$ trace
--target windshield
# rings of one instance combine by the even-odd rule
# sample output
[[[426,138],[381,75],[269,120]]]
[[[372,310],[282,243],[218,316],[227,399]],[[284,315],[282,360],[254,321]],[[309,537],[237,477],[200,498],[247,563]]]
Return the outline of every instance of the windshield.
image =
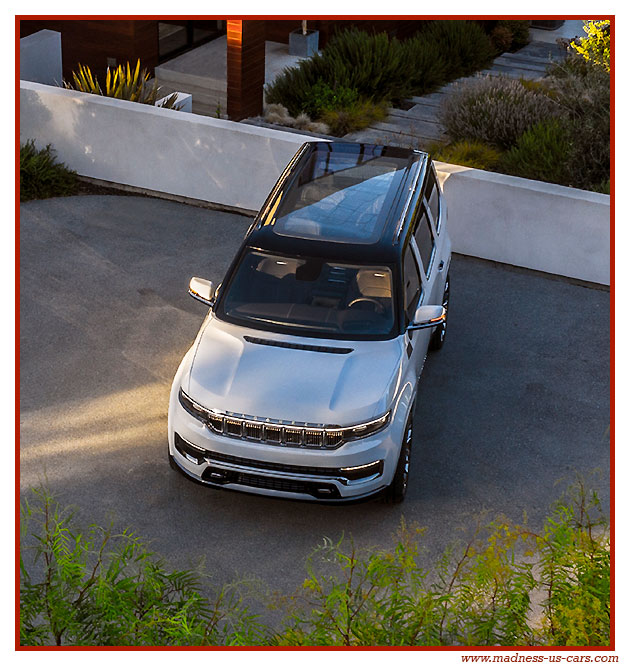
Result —
[[[261,323],[264,328],[271,326],[283,328],[292,333],[307,336],[311,333],[333,337],[356,338],[388,335],[392,330],[394,323],[392,299],[392,273],[388,267],[347,264],[319,259],[285,257],[251,250],[241,260],[221,301],[220,308],[226,317],[254,326]]]

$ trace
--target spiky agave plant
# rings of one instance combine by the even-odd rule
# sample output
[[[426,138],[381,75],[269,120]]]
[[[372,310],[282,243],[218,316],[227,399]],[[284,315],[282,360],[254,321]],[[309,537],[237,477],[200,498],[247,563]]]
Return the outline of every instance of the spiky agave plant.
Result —
[[[101,87],[96,76],[92,74],[91,69],[86,65],[79,64],[77,72],[73,71],[72,76],[74,84],[64,81],[64,87],[78,91],[137,102],[145,104],[154,105],[160,94],[161,88],[156,81],[149,83],[149,73],[146,67],[140,69],[140,59],[133,70],[128,62],[124,65],[120,65],[112,71],[108,66],[104,91]],[[161,106],[177,110],[181,108],[176,104],[177,96],[175,93],[166,99]]]

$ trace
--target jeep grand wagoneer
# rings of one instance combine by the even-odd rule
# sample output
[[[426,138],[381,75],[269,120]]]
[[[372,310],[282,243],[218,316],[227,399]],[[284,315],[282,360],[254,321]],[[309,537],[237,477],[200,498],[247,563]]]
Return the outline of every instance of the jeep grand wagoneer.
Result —
[[[206,486],[298,499],[344,501],[383,493],[390,501],[401,502],[407,490],[413,434],[413,414],[418,382],[428,349],[439,349],[444,342],[447,324],[451,246],[446,227],[446,207],[431,159],[427,153],[377,145],[320,141],[305,143],[287,166],[246,235],[219,289],[204,279],[192,278],[189,293],[210,308],[197,336],[175,375],[169,406],[169,457],[173,466]]]

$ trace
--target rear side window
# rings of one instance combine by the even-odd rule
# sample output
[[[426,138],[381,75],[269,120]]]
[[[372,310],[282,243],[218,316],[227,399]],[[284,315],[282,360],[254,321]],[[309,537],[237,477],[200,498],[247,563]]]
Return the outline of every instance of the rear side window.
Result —
[[[425,195],[431,215],[437,231],[439,234],[439,199],[440,195],[439,191],[439,187],[437,183],[434,169],[431,168],[428,175]]]
[[[405,300],[404,304],[406,315],[406,325],[412,320],[421,297],[421,283],[417,265],[410,246],[408,246],[404,256],[404,260],[403,264],[404,294]]]
[[[431,263],[435,244],[433,234],[428,216],[423,202],[419,207],[419,213],[417,225],[414,234],[421,258],[425,274],[429,276],[431,269]]]

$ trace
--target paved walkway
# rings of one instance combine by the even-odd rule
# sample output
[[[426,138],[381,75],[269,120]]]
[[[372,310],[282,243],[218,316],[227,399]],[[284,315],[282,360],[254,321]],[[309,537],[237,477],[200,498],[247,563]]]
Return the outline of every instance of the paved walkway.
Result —
[[[355,141],[362,141],[413,148],[428,149],[432,144],[446,140],[445,131],[439,120],[439,108],[449,94],[463,82],[475,77],[463,77],[444,86],[433,93],[419,97],[413,97],[406,101],[404,109],[392,108],[386,121],[375,123],[367,129],[346,135],[344,139]],[[515,53],[505,53],[497,57],[490,68],[482,71],[481,75],[505,76],[533,80],[542,77],[551,62],[563,60],[566,56],[566,51],[557,44],[543,41],[534,41]],[[537,29],[536,33],[543,32]]]

